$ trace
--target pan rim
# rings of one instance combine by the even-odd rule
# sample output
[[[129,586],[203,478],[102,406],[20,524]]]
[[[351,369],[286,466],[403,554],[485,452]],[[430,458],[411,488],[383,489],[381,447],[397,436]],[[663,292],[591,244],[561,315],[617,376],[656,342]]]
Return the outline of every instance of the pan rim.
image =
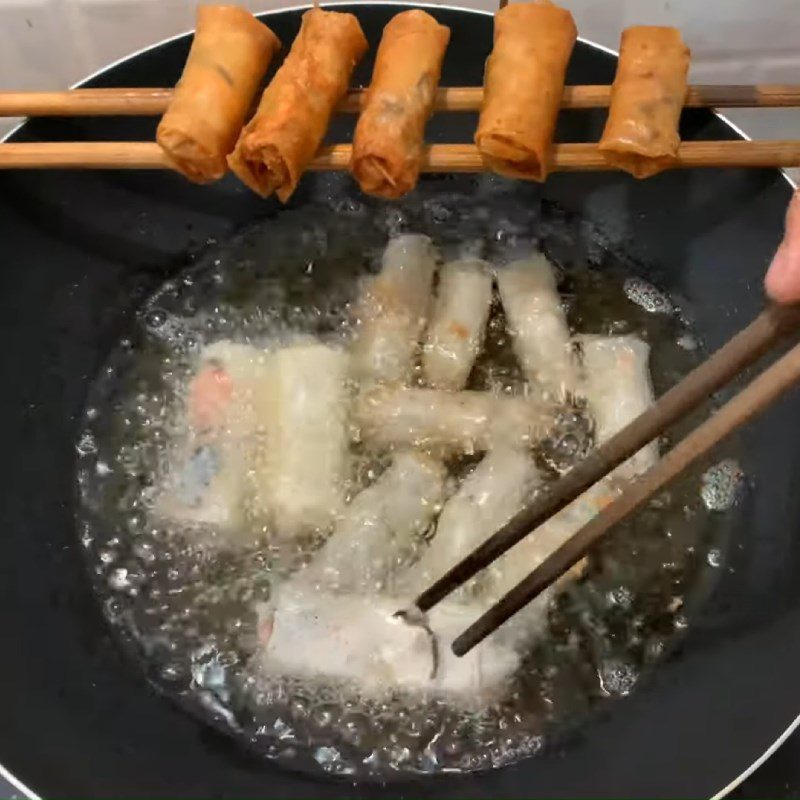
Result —
[[[728,795],[764,764],[800,726],[800,711],[797,716],[753,762],[717,792],[710,796],[710,800],[720,800]],[[192,34],[194,29],[190,28],[130,52],[103,66],[70,85],[68,89],[75,89],[132,59]],[[487,17],[495,15],[493,11],[448,3],[424,2],[411,2],[407,0],[358,0],[358,6],[390,6],[407,7],[411,5],[421,8],[447,10]],[[5,765],[0,762],[0,777],[29,800],[45,800],[42,796],[13,774]],[[282,7],[253,12],[256,17],[269,17],[275,15],[306,10],[312,7],[312,3],[301,3]],[[751,141],[751,137],[740,127],[717,109],[708,109],[722,122],[744,140]],[[579,35],[578,41],[596,50],[618,57],[619,51]],[[5,142],[14,135],[27,123],[29,118],[25,118],[0,138],[0,142]],[[800,188],[798,182],[784,169],[778,169],[780,174],[793,190]],[[324,7],[352,6],[354,0],[334,0],[324,3]]]

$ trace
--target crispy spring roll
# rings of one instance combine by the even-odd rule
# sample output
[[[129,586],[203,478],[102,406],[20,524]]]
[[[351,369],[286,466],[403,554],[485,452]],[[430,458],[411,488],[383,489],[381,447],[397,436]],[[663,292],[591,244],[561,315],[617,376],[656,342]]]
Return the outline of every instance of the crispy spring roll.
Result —
[[[447,263],[441,270],[437,295],[423,353],[423,368],[427,382],[435,388],[453,390],[464,388],[481,345],[492,302],[492,275],[488,265],[483,261],[470,260]]]
[[[228,158],[229,166],[245,184],[264,197],[276,192],[281,202],[286,202],[294,191],[302,173],[317,151],[324,137],[332,113],[346,92],[353,69],[367,49],[367,42],[356,17],[351,14],[323,10],[316,7],[304,13],[300,30],[286,59],[264,92],[256,113],[241,133],[234,151]]]
[[[484,83],[484,97],[475,142],[487,166],[493,171],[506,176],[541,181],[546,179],[550,165],[552,141],[562,98],[566,69],[578,33],[571,14],[545,0],[531,2],[510,4],[496,13],[493,50],[486,64]]]
[[[170,103],[157,129],[157,141],[175,167],[193,182],[205,183],[220,179],[227,171],[227,156],[232,152],[259,84],[273,56],[280,47],[280,42],[270,29],[260,22],[246,9],[236,6],[201,5],[198,9],[195,35],[184,70]]]
[[[686,95],[690,53],[677,29],[669,27],[638,26],[626,29],[622,35],[618,67],[612,89],[608,120],[598,148],[609,162],[639,178],[646,178],[668,168],[675,160],[680,142],[678,126]]]
[[[385,28],[377,53],[371,82],[355,132],[350,170],[365,193],[387,198],[400,198],[416,186],[421,165],[424,129],[433,109],[433,103],[440,76],[442,62],[451,32],[426,12],[414,9],[395,15]]]

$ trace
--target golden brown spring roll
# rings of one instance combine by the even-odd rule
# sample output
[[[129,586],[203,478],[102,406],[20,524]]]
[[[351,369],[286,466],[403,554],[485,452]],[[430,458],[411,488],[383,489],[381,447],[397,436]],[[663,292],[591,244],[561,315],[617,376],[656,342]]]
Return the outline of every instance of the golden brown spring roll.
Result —
[[[638,178],[648,177],[668,167],[674,162],[680,142],[678,126],[686,95],[690,52],[683,42],[679,30],[670,27],[638,26],[626,29],[622,35],[619,61],[612,89],[609,115],[599,148],[610,163],[631,173]]]
[[[201,5],[198,9],[195,35],[183,72],[172,99],[157,129],[157,140],[174,166],[193,182],[204,183],[220,179],[227,171],[227,156],[232,152],[259,84],[274,54],[280,47],[280,42],[270,29],[260,22],[246,9],[236,6]]]
[[[286,59],[265,91],[255,115],[243,130],[227,163],[245,184],[264,197],[275,191],[282,202],[286,202],[294,191],[302,173],[317,151],[324,137],[332,113],[347,90],[352,70],[367,49],[367,42],[356,18],[353,14],[328,11],[315,7],[304,13],[299,32]]]
[[[484,96],[475,142],[488,168],[502,175],[538,181],[544,181],[549,171],[553,136],[562,99],[566,69],[577,37],[577,31],[571,13],[544,0],[525,3],[512,3],[495,14],[493,50],[486,64],[484,83]]]
[[[434,97],[439,81],[443,57],[450,37],[450,30],[423,10],[409,10],[396,15],[385,27],[377,53],[371,82],[355,132],[350,170],[365,193],[387,198],[398,198],[409,192],[416,185],[422,161],[424,128],[433,110]]]

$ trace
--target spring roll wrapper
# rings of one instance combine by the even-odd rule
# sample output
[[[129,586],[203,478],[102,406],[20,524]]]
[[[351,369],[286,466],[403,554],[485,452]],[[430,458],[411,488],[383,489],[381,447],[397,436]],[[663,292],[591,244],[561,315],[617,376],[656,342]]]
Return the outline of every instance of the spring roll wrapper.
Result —
[[[399,13],[385,26],[377,54],[371,82],[355,131],[350,169],[364,193],[386,198],[399,198],[415,187],[420,170],[423,151],[425,126],[431,115],[443,59],[450,35],[450,29],[440,24],[428,13],[416,9]]]
[[[304,13],[299,32],[284,62],[264,92],[255,115],[243,130],[228,161],[231,169],[245,184],[264,197],[276,192],[281,202],[286,202],[294,191],[303,172],[321,145],[334,109],[346,93],[353,69],[366,51],[367,43],[356,17],[351,14],[323,10],[315,7]]]
[[[577,391],[579,383],[577,366],[565,313],[563,309],[552,266],[543,254],[536,254],[529,259],[513,262],[497,271],[498,288],[512,337],[513,348],[525,376],[553,399],[561,400]]]
[[[203,348],[195,376],[190,384],[188,402],[189,424],[192,429],[204,433],[214,433],[234,441],[242,442],[256,434],[263,434],[268,416],[267,406],[271,393],[271,375],[269,369],[270,358],[268,353],[255,347],[226,340],[219,340]],[[222,384],[227,390],[222,396],[208,397],[205,385],[209,370],[215,374],[217,382]]]
[[[428,236],[408,234],[391,239],[383,253],[381,273],[365,281],[355,307],[355,321],[356,331],[352,349],[352,376],[363,382],[402,382],[408,378],[414,365],[414,357],[428,314],[436,263],[436,252]]]
[[[347,427],[348,397],[345,383],[348,371],[348,356],[342,349],[312,341],[298,343],[279,349],[270,356],[268,368],[271,380],[267,407],[265,411],[266,445],[260,449],[254,462],[252,478],[255,486],[254,514],[271,522],[274,533],[280,538],[289,538],[317,529],[326,529],[343,507],[345,483],[349,469]]]
[[[395,455],[393,461],[376,482],[359,493],[342,513],[331,535],[306,568],[297,574],[293,580],[311,585],[315,588],[340,592],[371,593],[392,589],[388,582],[400,563],[411,555],[416,539],[421,539],[440,507],[444,494],[445,471],[442,463],[416,451],[402,451]]]
[[[622,35],[619,61],[612,89],[608,120],[598,147],[610,163],[640,178],[646,178],[668,168],[675,160],[680,142],[679,122],[687,91],[687,76],[690,60],[690,51],[683,42],[679,30],[669,27],[639,26],[626,29]]]
[[[489,567],[486,582],[488,596],[498,601],[609,504],[619,496],[620,491],[618,483],[612,479],[605,479],[595,485],[515,545]],[[505,635],[516,641],[527,640],[543,633],[546,628],[548,607],[553,597],[569,583],[582,575],[586,567],[586,559],[582,559],[557,581],[540,594],[501,628]]]
[[[163,489],[157,499],[155,507],[156,516],[170,523],[202,531],[204,540],[211,544],[222,545],[250,544],[251,537],[244,523],[244,513],[247,483],[247,453],[233,443],[204,435],[192,435],[178,450],[176,459],[168,469]]]
[[[492,300],[492,275],[488,264],[480,261],[459,261],[446,264],[440,272],[437,298],[432,312],[423,353],[423,369],[427,383],[434,388],[450,390],[463,389],[468,379],[483,340]]]
[[[595,422],[595,439],[598,444],[605,442],[654,404],[654,393],[648,366],[650,348],[645,342],[633,336],[610,337],[589,335],[577,336],[583,352],[584,385],[587,407]],[[624,480],[633,478],[654,466],[659,457],[658,442],[653,440],[611,474]]]
[[[406,622],[394,615],[406,604],[403,600],[385,596],[367,597],[350,594],[332,594],[309,591],[307,587],[283,585],[272,603],[258,606],[260,650],[256,655],[255,670],[263,676],[277,675],[300,676],[350,684],[363,695],[378,697],[398,688],[431,696],[446,696],[449,701],[468,708],[477,707],[499,698],[521,661],[513,646],[497,636],[491,637],[462,658],[456,657],[451,650],[452,640],[484,610],[480,606],[443,601],[427,614],[427,628]]]
[[[221,178],[228,170],[227,157],[233,150],[256,92],[273,56],[280,47],[280,42],[271,30],[245,9],[237,6],[202,5],[198,8],[196,30],[187,61],[170,103],[158,126],[156,138],[172,164],[188,178],[196,183],[207,183]]]
[[[385,386],[362,392],[354,405],[354,421],[360,428],[363,439],[373,445],[386,447],[410,446],[443,451],[448,454],[481,452],[500,445],[530,446],[543,439],[552,428],[555,418],[554,407],[530,397],[499,395],[478,391],[447,392],[430,389]]]
[[[578,34],[571,13],[544,0],[534,2],[509,4],[495,14],[494,46],[486,65],[484,81],[484,96],[475,142],[488,168],[505,176],[544,182],[550,169],[552,142],[562,99],[566,69]]]
[[[539,483],[538,472],[529,452],[504,445],[488,452],[477,466],[464,480],[458,490],[445,504],[439,517],[434,536],[417,561],[400,576],[397,583],[400,592],[413,596],[424,590],[506,523],[520,509]],[[452,595],[454,599],[481,598],[481,581],[479,576],[475,581],[458,590]]]

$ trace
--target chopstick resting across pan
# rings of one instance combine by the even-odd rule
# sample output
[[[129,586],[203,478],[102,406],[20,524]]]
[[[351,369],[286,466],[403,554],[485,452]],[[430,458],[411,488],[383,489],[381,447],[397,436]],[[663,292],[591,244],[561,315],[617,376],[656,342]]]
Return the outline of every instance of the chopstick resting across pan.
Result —
[[[546,493],[514,516],[511,520],[415,599],[415,607],[424,613],[492,562],[681,418],[701,404],[800,327],[800,307],[769,305],[754,321],[664,395],[653,406],[568,472]],[[593,544],[727,436],[769,406],[800,380],[800,343],[795,346],[671,450],[654,467],[630,483],[621,495],[547,558],[455,640],[451,648],[456,655],[464,655],[538,595],[587,554]]]

